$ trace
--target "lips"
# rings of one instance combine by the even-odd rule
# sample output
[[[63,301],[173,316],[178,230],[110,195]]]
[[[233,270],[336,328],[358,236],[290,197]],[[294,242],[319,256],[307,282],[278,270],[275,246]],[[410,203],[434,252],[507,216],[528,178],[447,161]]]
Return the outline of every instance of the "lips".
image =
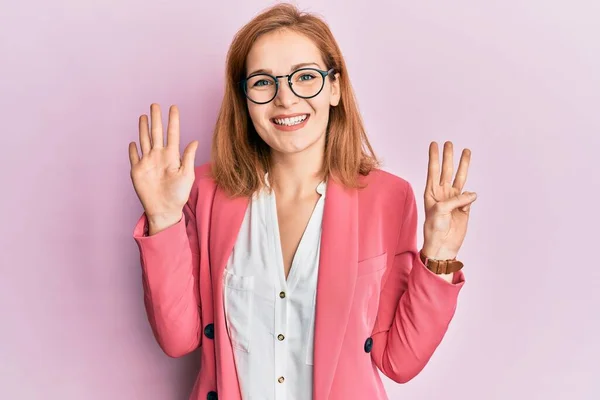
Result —
[[[310,114],[304,113],[299,113],[295,114],[278,115],[270,119],[276,129],[283,131],[292,131],[297,130],[305,126],[310,117]]]
[[[299,113],[295,114],[279,115],[272,118],[271,119],[272,122],[278,125],[289,126],[297,124],[302,122],[307,119],[309,115],[305,113]]]

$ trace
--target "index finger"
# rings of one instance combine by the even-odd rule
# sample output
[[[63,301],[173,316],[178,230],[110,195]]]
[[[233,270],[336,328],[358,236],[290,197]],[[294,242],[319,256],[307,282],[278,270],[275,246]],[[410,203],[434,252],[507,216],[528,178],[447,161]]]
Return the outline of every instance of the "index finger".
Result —
[[[429,156],[428,169],[426,183],[426,192],[434,187],[434,182],[439,182],[440,169],[439,162],[439,153],[438,149],[437,142],[434,141],[430,143],[429,150]]]

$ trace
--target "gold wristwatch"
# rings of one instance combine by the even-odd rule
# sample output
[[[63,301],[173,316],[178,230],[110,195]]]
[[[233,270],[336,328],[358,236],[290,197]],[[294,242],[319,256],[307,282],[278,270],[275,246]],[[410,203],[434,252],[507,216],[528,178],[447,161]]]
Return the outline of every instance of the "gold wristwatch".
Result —
[[[424,255],[422,251],[419,251],[419,255],[421,260],[425,266],[435,274],[449,274],[458,271],[463,268],[464,264],[460,261],[455,258],[448,260],[439,260],[431,259]]]

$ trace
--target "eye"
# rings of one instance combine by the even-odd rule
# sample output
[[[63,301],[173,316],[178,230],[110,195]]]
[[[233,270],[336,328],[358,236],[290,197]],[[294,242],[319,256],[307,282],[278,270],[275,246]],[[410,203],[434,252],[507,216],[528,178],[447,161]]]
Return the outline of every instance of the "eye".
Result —
[[[262,79],[257,81],[253,84],[254,87],[259,86],[257,87],[267,86],[273,83],[266,79]]]
[[[298,79],[300,80],[298,81],[308,81],[313,79],[316,77],[312,74],[308,73],[303,73],[305,74],[301,74]]]

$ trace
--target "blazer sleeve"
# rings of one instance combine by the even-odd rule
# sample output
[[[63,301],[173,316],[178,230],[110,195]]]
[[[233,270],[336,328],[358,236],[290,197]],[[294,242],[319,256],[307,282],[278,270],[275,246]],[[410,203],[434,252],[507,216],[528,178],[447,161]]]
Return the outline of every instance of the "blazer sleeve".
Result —
[[[427,269],[420,259],[417,247],[417,209],[414,193],[410,183],[407,183],[402,218],[392,266],[383,278],[378,313],[372,337],[373,341],[371,356],[377,366],[384,375],[396,382],[403,383],[407,382],[417,375],[426,365],[443,338],[454,315],[459,292],[464,284],[464,276],[462,270],[454,274],[453,283],[448,282]]]
[[[147,235],[148,221],[144,212],[134,228],[133,237],[139,248],[145,308],[154,336],[162,350],[171,357],[179,357],[191,352],[201,345],[202,336],[201,331],[202,324],[198,280],[200,257],[195,213],[188,201],[183,210],[180,222],[152,236]]]

